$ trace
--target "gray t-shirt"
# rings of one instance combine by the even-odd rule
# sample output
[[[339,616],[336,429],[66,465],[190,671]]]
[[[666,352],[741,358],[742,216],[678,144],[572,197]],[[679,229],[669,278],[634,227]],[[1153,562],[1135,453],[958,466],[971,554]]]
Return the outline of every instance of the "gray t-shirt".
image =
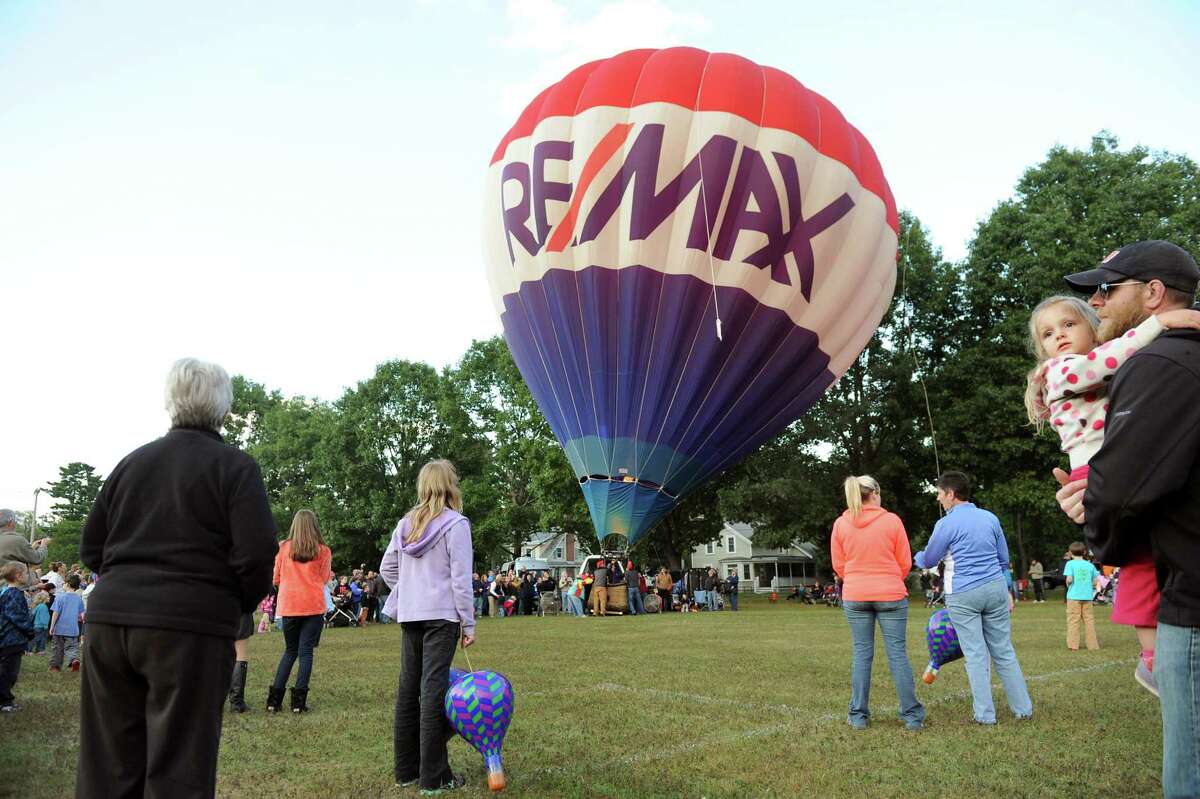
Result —
[[[607,587],[608,583],[608,569],[605,567],[595,568],[593,575],[594,578],[593,587]]]

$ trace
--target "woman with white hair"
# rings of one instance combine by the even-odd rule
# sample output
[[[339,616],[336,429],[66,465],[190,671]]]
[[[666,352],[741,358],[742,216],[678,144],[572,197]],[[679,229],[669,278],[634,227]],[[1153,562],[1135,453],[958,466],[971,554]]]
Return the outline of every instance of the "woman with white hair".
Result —
[[[232,404],[232,383],[220,365],[185,358],[171,366],[164,395],[172,426],[166,435],[126,455],[105,481],[82,531],[80,553],[84,564],[103,577],[88,600],[87,645],[82,667],[80,749],[75,797],[141,796],[206,797],[214,796],[222,710],[234,667],[234,642],[241,620],[270,590],[277,533],[259,468],[250,456],[224,443],[218,432]]]
[[[912,565],[912,555],[906,531],[900,517],[882,508],[880,486],[872,476],[862,475],[847,477],[843,485],[847,508],[834,524],[831,540],[832,567],[842,582],[843,609],[852,633],[853,647],[852,686],[847,721],[853,729],[866,729],[870,722],[869,695],[877,622],[882,634],[890,670],[899,702],[899,716],[909,731],[923,728],[925,709],[916,697],[913,673],[906,649],[908,593],[904,580]]]

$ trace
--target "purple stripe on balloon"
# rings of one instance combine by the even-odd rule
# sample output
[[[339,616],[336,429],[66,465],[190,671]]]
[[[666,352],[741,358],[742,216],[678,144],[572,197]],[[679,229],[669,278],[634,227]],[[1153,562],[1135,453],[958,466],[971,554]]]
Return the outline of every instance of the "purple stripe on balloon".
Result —
[[[503,327],[510,350],[539,405],[565,449],[576,475],[627,473],[664,486],[673,494],[687,493],[706,478],[732,464],[778,434],[815,402],[834,379],[815,333],[795,325],[785,312],[759,304],[750,294],[738,288],[718,287],[715,292],[723,327],[723,340],[716,339],[712,284],[690,275],[670,275],[640,265],[617,270],[593,266],[577,272],[555,269],[504,297]]]

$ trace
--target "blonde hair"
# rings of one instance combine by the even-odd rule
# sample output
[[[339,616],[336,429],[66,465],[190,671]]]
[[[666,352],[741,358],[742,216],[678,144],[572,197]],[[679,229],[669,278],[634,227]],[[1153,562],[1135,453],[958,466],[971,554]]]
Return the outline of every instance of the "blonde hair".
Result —
[[[405,538],[405,543],[412,544],[419,540],[429,523],[443,512],[448,507],[461,513],[462,501],[458,475],[452,463],[447,460],[441,459],[432,461],[423,466],[418,475],[417,488],[418,503],[406,515],[411,527]]]
[[[1065,305],[1073,312],[1077,319],[1090,327],[1095,341],[1099,340],[1098,330],[1100,321],[1096,311],[1080,298],[1066,295],[1053,295],[1041,301],[1031,313],[1028,325],[1030,351],[1038,361],[1027,375],[1027,384],[1024,399],[1028,420],[1040,431],[1043,424],[1049,417],[1049,410],[1044,401],[1045,387],[1042,372],[1044,363],[1051,358],[1051,354],[1045,349],[1038,331],[1038,318],[1044,312],[1057,305]]]
[[[49,594],[45,591],[37,591],[33,598],[33,606],[35,607],[41,604],[45,604],[49,602]]]
[[[868,475],[846,477],[844,484],[844,490],[847,507],[853,517],[857,518],[861,513],[864,500],[873,494],[879,494],[880,486],[874,478]]]
[[[315,513],[308,509],[300,509],[294,516],[289,532],[288,539],[291,543],[290,554],[291,559],[298,562],[308,562],[316,559],[324,543]]]

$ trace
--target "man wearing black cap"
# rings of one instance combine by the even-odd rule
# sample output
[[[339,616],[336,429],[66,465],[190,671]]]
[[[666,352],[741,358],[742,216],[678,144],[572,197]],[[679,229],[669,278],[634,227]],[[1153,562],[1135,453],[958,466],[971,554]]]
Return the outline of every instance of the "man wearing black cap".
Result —
[[[1097,555],[1105,564],[1122,565],[1148,543],[1151,547],[1161,595],[1154,674],[1161,697],[1163,724],[1163,788],[1165,797],[1200,797],[1200,611],[1200,330],[1168,330],[1131,357],[1118,371],[1110,386],[1105,441],[1091,461],[1088,478],[1069,483],[1062,470],[1054,470],[1062,486],[1057,495],[1062,509],[1076,522],[1086,525],[1086,537]],[[1097,268],[1065,277],[1072,289],[1092,294],[1088,302],[1101,317],[1100,336],[1103,341],[1115,340],[1154,313],[1191,306],[1200,278],[1200,268],[1184,249],[1165,241],[1144,241],[1126,246],[1108,255]]]

